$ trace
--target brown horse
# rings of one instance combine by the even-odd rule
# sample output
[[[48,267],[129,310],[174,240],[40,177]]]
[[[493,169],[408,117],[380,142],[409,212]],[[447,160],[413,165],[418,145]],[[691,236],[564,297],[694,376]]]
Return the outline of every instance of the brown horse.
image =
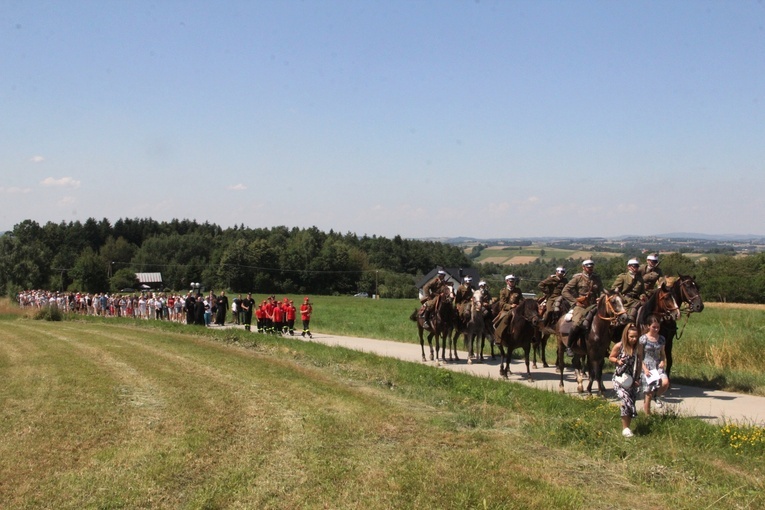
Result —
[[[596,311],[591,321],[591,325],[585,336],[585,347],[584,351],[574,349],[575,355],[572,361],[575,371],[578,393],[584,392],[583,383],[581,355],[586,355],[588,362],[589,379],[587,391],[591,393],[593,383],[597,380],[599,393],[602,394],[606,391],[602,381],[602,375],[605,358],[610,349],[610,345],[616,328],[626,324],[628,316],[618,292],[609,292],[601,295],[597,302]],[[560,368],[560,374],[559,391],[564,392],[564,354],[567,343],[567,338],[571,325],[564,316],[557,322],[556,333],[558,341],[557,358],[557,364]]]
[[[699,287],[696,283],[694,277],[686,275],[680,275],[669,284],[670,291],[675,300],[681,307],[680,314],[686,313],[686,325],[688,319],[692,313],[699,313],[703,311],[704,306]],[[666,342],[665,347],[665,353],[667,358],[665,372],[669,378],[672,365],[672,355],[673,339],[682,337],[682,331],[678,336],[676,320],[671,319],[662,322],[661,327],[660,334],[665,337]]]
[[[540,320],[538,302],[534,299],[523,299],[515,309],[510,323],[510,327],[505,329],[504,335],[499,340],[501,341],[500,350],[502,361],[500,364],[500,376],[506,378],[511,373],[510,366],[513,351],[519,348],[523,348],[527,377],[531,381],[531,375],[529,365],[529,356],[531,345],[537,331]]]
[[[422,360],[427,362],[424,346],[423,332],[428,330],[428,342],[430,350],[430,360],[433,361],[435,357],[432,339],[436,336],[436,347],[438,348],[440,338],[445,343],[453,328],[454,322],[454,308],[452,303],[453,297],[451,286],[445,286],[443,291],[436,297],[433,312],[430,318],[430,323],[429,327],[425,327],[424,320],[417,309],[411,314],[410,319],[416,322],[418,327],[418,334],[422,351]]]

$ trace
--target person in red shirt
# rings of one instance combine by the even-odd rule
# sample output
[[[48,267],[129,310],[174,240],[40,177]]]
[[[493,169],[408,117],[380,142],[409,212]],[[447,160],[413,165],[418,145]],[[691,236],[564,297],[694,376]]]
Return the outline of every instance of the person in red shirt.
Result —
[[[284,325],[284,311],[282,307],[278,301],[275,301],[273,308],[273,319],[274,333],[281,335],[283,333],[282,329]]]
[[[259,334],[264,332],[265,302],[264,300],[255,310],[256,321],[257,331]]]
[[[300,309],[301,314],[301,318],[303,325],[303,330],[301,336],[305,337],[307,334],[309,338],[312,338],[312,335],[310,331],[310,321],[312,313],[312,305],[310,302],[308,297],[305,297]]]
[[[264,329],[266,333],[273,333],[273,317],[274,299],[271,295],[267,300],[264,307]]]
[[[290,336],[294,336],[294,327],[296,316],[296,308],[293,301],[289,300],[286,306],[285,313],[286,327],[288,332]]]

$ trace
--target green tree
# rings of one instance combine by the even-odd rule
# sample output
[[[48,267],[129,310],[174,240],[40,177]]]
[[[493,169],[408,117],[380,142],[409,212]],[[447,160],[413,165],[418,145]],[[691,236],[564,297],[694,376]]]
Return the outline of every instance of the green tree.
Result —
[[[79,289],[89,293],[104,292],[109,290],[108,270],[107,265],[99,255],[91,248],[87,246],[78,257],[72,270],[71,274],[74,280],[74,285]]]

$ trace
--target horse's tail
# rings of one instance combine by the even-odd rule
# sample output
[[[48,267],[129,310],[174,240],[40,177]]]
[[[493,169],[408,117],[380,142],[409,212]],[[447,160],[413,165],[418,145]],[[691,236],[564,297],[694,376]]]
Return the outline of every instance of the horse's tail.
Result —
[[[418,318],[418,311],[415,307],[415,309],[411,315],[410,315],[409,319],[416,322]]]

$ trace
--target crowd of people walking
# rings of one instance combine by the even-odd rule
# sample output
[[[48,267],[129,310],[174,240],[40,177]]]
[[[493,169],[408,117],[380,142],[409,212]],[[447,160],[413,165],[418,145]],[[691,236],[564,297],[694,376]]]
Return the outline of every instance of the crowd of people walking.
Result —
[[[301,336],[312,338],[310,322],[314,306],[306,296],[298,311],[292,299],[286,297],[280,300],[271,295],[258,304],[250,292],[244,299],[241,294],[230,301],[224,290],[217,295],[212,292],[205,296],[191,292],[184,295],[177,293],[145,292],[138,294],[113,294],[103,293],[59,292],[39,290],[29,290],[17,294],[18,304],[23,308],[41,309],[53,306],[64,312],[82,315],[109,317],[123,317],[148,320],[161,320],[212,327],[230,325],[242,325],[245,330],[252,331],[252,322],[254,316],[257,333],[294,335],[297,316],[299,311],[302,329]]]

